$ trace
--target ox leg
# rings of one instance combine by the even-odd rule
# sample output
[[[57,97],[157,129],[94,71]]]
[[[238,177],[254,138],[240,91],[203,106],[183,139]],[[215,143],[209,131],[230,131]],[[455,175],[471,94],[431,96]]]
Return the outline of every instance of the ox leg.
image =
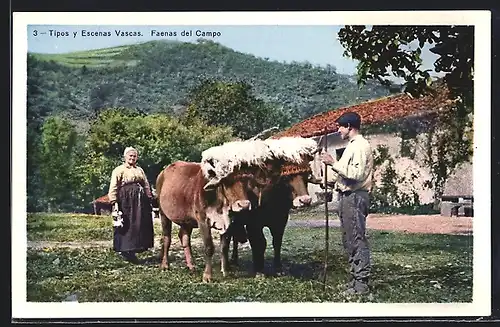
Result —
[[[211,282],[212,274],[212,260],[214,252],[214,246],[210,228],[207,223],[205,218],[203,219],[199,219],[199,227],[202,238],[204,245],[205,270],[203,274],[203,282]]]
[[[264,277],[264,258],[265,250],[267,245],[265,236],[264,235],[262,226],[251,226],[249,225],[247,229],[248,231],[248,238],[251,246],[253,263],[254,271],[257,277]]]
[[[238,243],[245,243],[248,239],[248,234],[245,225],[241,224],[242,223],[234,224],[233,222],[232,228],[233,226],[233,231],[232,236],[230,240],[232,239],[233,245],[233,249],[231,259],[231,264],[237,265],[238,263]]]
[[[232,248],[231,260],[231,264],[237,265],[238,263],[238,243],[234,237],[234,236],[230,239],[232,239],[233,249]]]
[[[227,277],[229,269],[229,245],[231,241],[232,237],[231,235],[220,235],[220,239],[221,259],[221,271],[224,277]]]
[[[186,264],[189,270],[192,271],[194,270],[194,266],[192,262],[192,258],[191,247],[190,239],[192,231],[193,228],[191,226],[187,226],[183,225],[184,226],[180,226],[178,236],[185,255]]]
[[[270,231],[272,236],[272,240],[274,255],[274,259],[273,264],[276,275],[281,276],[283,275],[282,265],[281,258],[281,251],[282,243],[285,227],[286,226],[274,226],[269,229],[271,230]]]
[[[172,221],[166,217],[163,213],[160,212],[162,227],[163,240],[161,250],[161,257],[162,259],[160,267],[163,269],[168,269],[169,267],[168,256],[169,250],[171,243],[171,239]]]

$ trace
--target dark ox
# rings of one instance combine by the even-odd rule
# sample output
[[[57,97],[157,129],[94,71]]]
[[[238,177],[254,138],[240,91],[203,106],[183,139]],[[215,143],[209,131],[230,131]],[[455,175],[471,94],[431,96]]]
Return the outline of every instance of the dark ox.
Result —
[[[264,276],[264,255],[267,244],[263,231],[263,227],[268,227],[271,233],[274,253],[273,265],[276,273],[282,276],[281,248],[284,233],[291,209],[311,205],[311,198],[308,193],[307,184],[311,174],[311,169],[308,162],[314,158],[310,156],[304,156],[304,161],[300,165],[288,163],[282,161],[278,162],[279,171],[278,178],[273,181],[263,190],[259,205],[255,196],[249,197],[255,207],[249,212],[235,214],[231,232],[226,235],[223,247],[228,247],[231,238],[233,242],[233,249],[231,261],[236,265],[238,260],[238,239],[240,243],[247,241],[243,235],[245,230],[251,247],[254,273],[258,276]]]
[[[252,207],[248,194],[250,190],[258,189],[259,180],[261,184],[267,183],[266,179],[260,180],[263,170],[255,169],[239,169],[223,178],[213,178],[208,180],[204,175],[200,164],[178,161],[166,167],[157,177],[156,186],[162,227],[163,241],[161,255],[162,259],[161,268],[169,268],[168,254],[171,243],[172,221],[179,226],[179,238],[184,251],[187,267],[192,271],[194,267],[192,259],[190,239],[193,228],[199,227],[204,247],[205,269],[203,275],[203,282],[210,282],[212,277],[212,259],[214,252],[214,246],[211,232],[211,228],[218,229],[222,236],[230,225],[229,212],[249,211]],[[227,254],[221,256],[221,271],[226,277],[228,267]]]

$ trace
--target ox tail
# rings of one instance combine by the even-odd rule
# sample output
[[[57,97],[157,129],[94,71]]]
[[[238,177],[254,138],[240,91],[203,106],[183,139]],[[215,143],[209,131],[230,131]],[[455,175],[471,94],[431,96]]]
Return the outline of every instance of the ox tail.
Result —
[[[159,195],[161,191],[161,190],[164,180],[164,171],[163,169],[157,177],[156,180],[156,190],[157,196],[159,199]]]

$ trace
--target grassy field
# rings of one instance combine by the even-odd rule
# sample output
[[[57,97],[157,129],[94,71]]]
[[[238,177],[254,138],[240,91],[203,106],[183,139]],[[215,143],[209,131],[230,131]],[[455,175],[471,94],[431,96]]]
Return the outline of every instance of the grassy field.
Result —
[[[231,302],[235,301],[292,302],[430,302],[472,302],[472,236],[426,235],[370,231],[373,262],[372,294],[360,297],[345,298],[341,293],[347,278],[347,264],[341,248],[339,230],[332,228],[330,232],[330,247],[327,278],[327,290],[323,292],[322,278],[324,251],[324,228],[310,228],[288,227],[285,234],[282,254],[286,276],[274,277],[271,273],[272,248],[270,234],[265,230],[268,246],[266,254],[266,268],[270,274],[266,278],[256,279],[250,276],[251,259],[249,246],[240,246],[240,265],[234,268],[231,276],[223,278],[219,270],[219,255],[217,251],[214,260],[214,284],[201,284],[201,275],[204,268],[198,230],[193,233],[193,253],[197,271],[191,275],[185,267],[183,254],[175,237],[171,255],[172,268],[168,271],[159,271],[158,251],[139,254],[145,264],[133,265],[122,261],[111,249],[112,232],[110,217],[102,216],[59,214],[29,214],[27,227],[29,244],[33,242],[79,242],[83,245],[100,242],[104,245],[87,246],[59,247],[53,244],[40,248],[29,248],[27,254],[27,301],[63,301],[72,295],[80,301],[132,301]],[[160,237],[160,225],[155,223],[156,237]],[[178,234],[175,226],[172,234]],[[320,213],[317,220],[323,217]]]
[[[133,65],[137,63],[133,60],[129,60],[119,57],[131,46],[119,46],[100,49],[80,51],[60,54],[50,54],[32,53],[38,60],[54,61],[64,65],[75,67],[80,67],[84,65],[88,67],[100,67],[104,66],[125,64],[126,65]]]
[[[109,67],[126,65],[124,66],[133,66],[138,64],[137,55],[137,51],[144,51],[154,46],[159,42],[149,41],[148,42],[104,48],[71,52],[54,54],[40,53],[29,53],[37,59],[44,61],[53,61],[64,66],[75,67],[81,67],[85,65],[88,68]],[[164,40],[164,44],[176,45],[179,41]]]

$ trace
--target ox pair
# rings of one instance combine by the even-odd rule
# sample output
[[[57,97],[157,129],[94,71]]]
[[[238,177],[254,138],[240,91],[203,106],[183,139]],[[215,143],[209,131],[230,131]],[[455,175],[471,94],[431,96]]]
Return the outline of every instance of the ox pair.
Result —
[[[228,253],[229,241],[237,230],[231,226],[233,218],[236,226],[245,226],[251,246],[255,272],[260,274],[263,269],[263,257],[266,245],[262,230],[265,225],[272,228],[276,267],[281,267],[280,252],[282,239],[290,208],[310,204],[311,199],[307,193],[307,180],[310,172],[309,163],[317,149],[316,143],[311,140],[299,138],[288,138],[281,140],[259,140],[231,142],[203,151],[201,163],[175,162],[164,169],[157,178],[156,188],[158,192],[158,196],[163,236],[161,268],[169,268],[168,254],[171,242],[172,221],[179,226],[179,238],[183,248],[187,265],[190,270],[194,269],[191,251],[190,239],[193,228],[199,228],[204,246],[205,269],[203,275],[203,281],[208,282],[212,280],[212,260],[214,248],[211,229],[219,230],[221,249],[221,271],[225,277],[228,272]],[[233,258],[237,257],[237,248],[233,254]]]
[[[273,157],[267,161],[273,165],[272,181],[263,189],[258,200],[251,194],[251,201],[254,205],[254,210],[247,212],[236,213],[232,230],[237,231],[244,228],[250,244],[252,253],[253,269],[256,277],[264,277],[264,256],[267,244],[263,231],[264,227],[268,228],[271,234],[274,255],[273,260],[273,267],[276,275],[283,275],[281,256],[281,250],[283,238],[291,209],[310,206],[311,202],[307,186],[312,177],[310,162],[318,150],[316,142],[310,139],[290,137],[266,140]],[[224,241],[228,242],[232,239],[233,247],[231,262],[237,265],[238,261],[238,242],[232,234],[228,233]]]

